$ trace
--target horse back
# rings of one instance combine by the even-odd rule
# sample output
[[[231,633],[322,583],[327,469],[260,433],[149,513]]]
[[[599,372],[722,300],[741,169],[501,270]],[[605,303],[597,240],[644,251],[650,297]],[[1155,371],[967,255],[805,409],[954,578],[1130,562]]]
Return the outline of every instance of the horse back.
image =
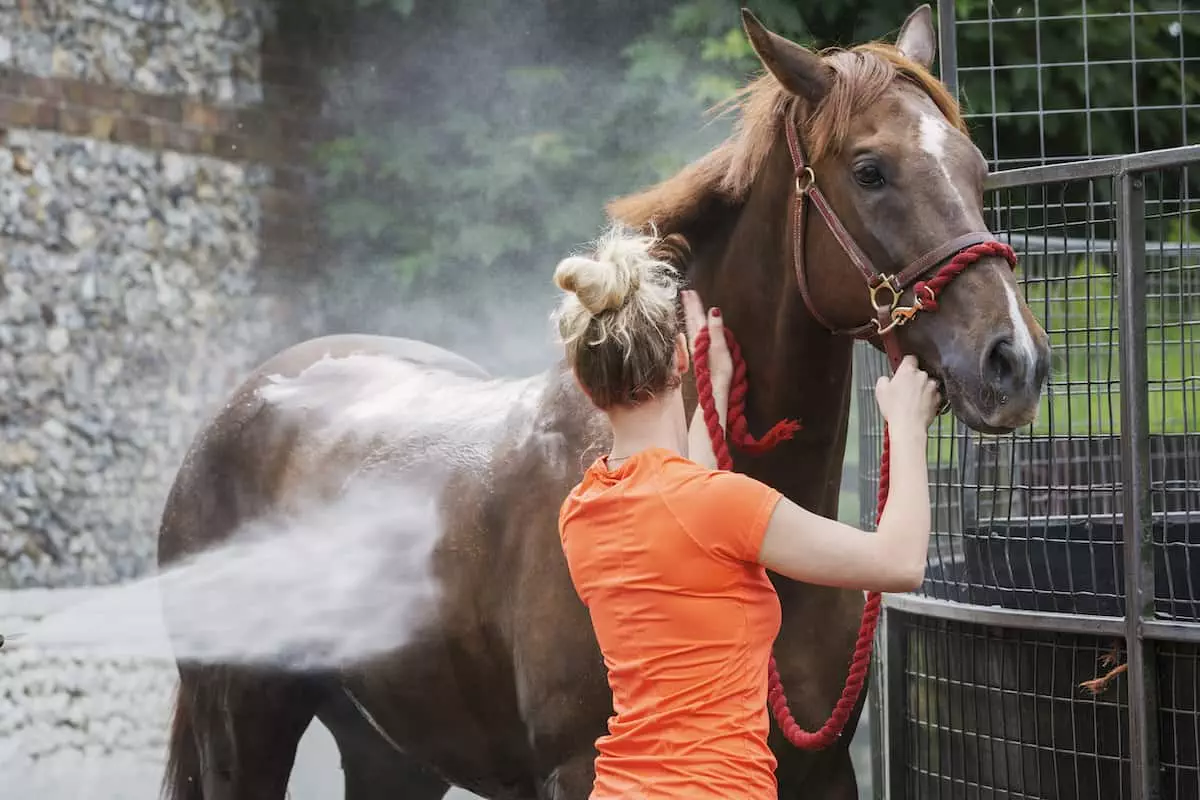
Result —
[[[318,496],[336,491],[355,467],[365,447],[344,436],[339,442],[327,436],[319,446],[304,415],[274,409],[261,390],[298,377],[321,361],[357,357],[381,359],[430,371],[441,371],[460,380],[487,380],[486,370],[461,356],[428,343],[408,339],[365,335],[336,335],[308,340],[277,353],[254,370],[230,395],[225,405],[201,427],[185,456],[168,495],[159,532],[159,565],[165,566],[227,538],[238,525],[279,506],[290,493],[302,489]],[[323,400],[323,413],[336,414],[336,397],[329,397],[328,386]]]

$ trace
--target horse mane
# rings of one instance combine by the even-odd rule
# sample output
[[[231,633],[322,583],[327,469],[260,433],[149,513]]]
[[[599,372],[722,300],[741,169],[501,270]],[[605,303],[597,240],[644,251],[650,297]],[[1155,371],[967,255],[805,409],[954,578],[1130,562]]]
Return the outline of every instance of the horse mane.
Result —
[[[738,112],[733,133],[712,151],[683,168],[677,174],[645,190],[610,201],[607,208],[611,217],[635,228],[656,227],[661,233],[673,232],[700,216],[704,208],[714,201],[735,204],[744,200],[776,141],[782,119],[792,119],[800,128],[801,139],[812,164],[837,153],[844,144],[854,117],[876,102],[897,78],[911,82],[928,95],[953,127],[967,134],[967,128],[958,103],[938,79],[891,44],[871,41],[849,49],[829,48],[818,53],[834,74],[831,89],[815,109],[785,89],[769,71],[749,83],[729,100],[712,110]]]

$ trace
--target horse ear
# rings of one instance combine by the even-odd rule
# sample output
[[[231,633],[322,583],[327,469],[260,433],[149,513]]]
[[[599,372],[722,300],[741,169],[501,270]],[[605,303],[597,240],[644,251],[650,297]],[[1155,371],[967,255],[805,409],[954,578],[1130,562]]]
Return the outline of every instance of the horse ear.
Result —
[[[932,69],[936,48],[936,35],[933,27],[931,6],[924,4],[915,9],[908,17],[901,28],[896,44],[898,50],[905,56],[928,70]]]
[[[816,106],[829,90],[833,77],[831,69],[823,63],[820,57],[806,49],[770,31],[747,9],[743,8],[741,12],[743,25],[752,47],[762,63],[786,89]]]

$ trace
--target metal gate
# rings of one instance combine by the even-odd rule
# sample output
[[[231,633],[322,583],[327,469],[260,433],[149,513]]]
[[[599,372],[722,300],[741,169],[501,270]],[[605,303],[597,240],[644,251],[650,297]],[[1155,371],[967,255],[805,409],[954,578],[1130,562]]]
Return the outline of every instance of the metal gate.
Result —
[[[1123,5],[1091,0],[949,0],[937,4],[941,77],[963,102],[975,136],[993,168],[986,195],[989,226],[1021,255],[1018,277],[1031,308],[1050,336],[1054,362],[1037,423],[1008,437],[981,437],[947,416],[931,430],[929,458],[935,530],[920,591],[886,597],[872,674],[870,719],[874,795],[893,800],[1031,798],[1050,800],[1200,800],[1200,201],[1200,157],[1197,92],[1187,90],[1200,70],[1200,6],[1186,0],[1141,0]],[[873,398],[874,381],[888,369],[883,354],[859,344],[855,361],[862,524],[872,524],[882,425]],[[1120,665],[1126,669],[1088,690],[1081,686]],[[1075,103],[1061,103],[1063,82],[1080,89]],[[1073,125],[1086,136],[1063,136]]]
[[[1200,353],[1200,212],[1196,203],[1200,146],[993,173],[988,185],[989,223],[1022,257],[1019,275],[1027,300],[1052,339],[1053,366],[1038,422],[1010,437],[983,437],[944,417],[931,432],[929,457],[935,526],[925,582],[917,593],[887,597],[872,683],[875,795],[882,798],[1046,798],[1050,800],[1129,798],[1200,799]],[[884,356],[861,344],[856,359],[860,429],[860,497],[873,498],[876,490],[881,424],[873,399],[873,382],[888,368]],[[1127,665],[1094,695],[1080,685],[1123,663]]]

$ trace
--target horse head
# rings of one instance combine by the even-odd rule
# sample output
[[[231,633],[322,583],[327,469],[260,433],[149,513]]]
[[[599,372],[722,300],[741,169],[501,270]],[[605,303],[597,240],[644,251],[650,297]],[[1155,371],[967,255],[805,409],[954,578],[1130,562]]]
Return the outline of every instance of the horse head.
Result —
[[[1007,248],[994,242],[984,221],[984,184],[988,171],[984,156],[971,140],[956,102],[930,72],[936,40],[928,4],[909,14],[893,46],[877,42],[817,54],[766,29],[750,12],[743,11],[744,28],[757,55],[778,88],[775,113],[783,119],[795,170],[795,193],[802,197],[789,242],[799,286],[810,312],[831,330],[852,331],[882,348],[890,335],[898,352],[916,354],[923,367],[941,382],[947,403],[965,424],[984,433],[1005,433],[1034,420],[1049,368],[1048,336],[1030,311],[1014,279]],[[928,283],[952,257],[971,249],[977,260],[933,294]]]

